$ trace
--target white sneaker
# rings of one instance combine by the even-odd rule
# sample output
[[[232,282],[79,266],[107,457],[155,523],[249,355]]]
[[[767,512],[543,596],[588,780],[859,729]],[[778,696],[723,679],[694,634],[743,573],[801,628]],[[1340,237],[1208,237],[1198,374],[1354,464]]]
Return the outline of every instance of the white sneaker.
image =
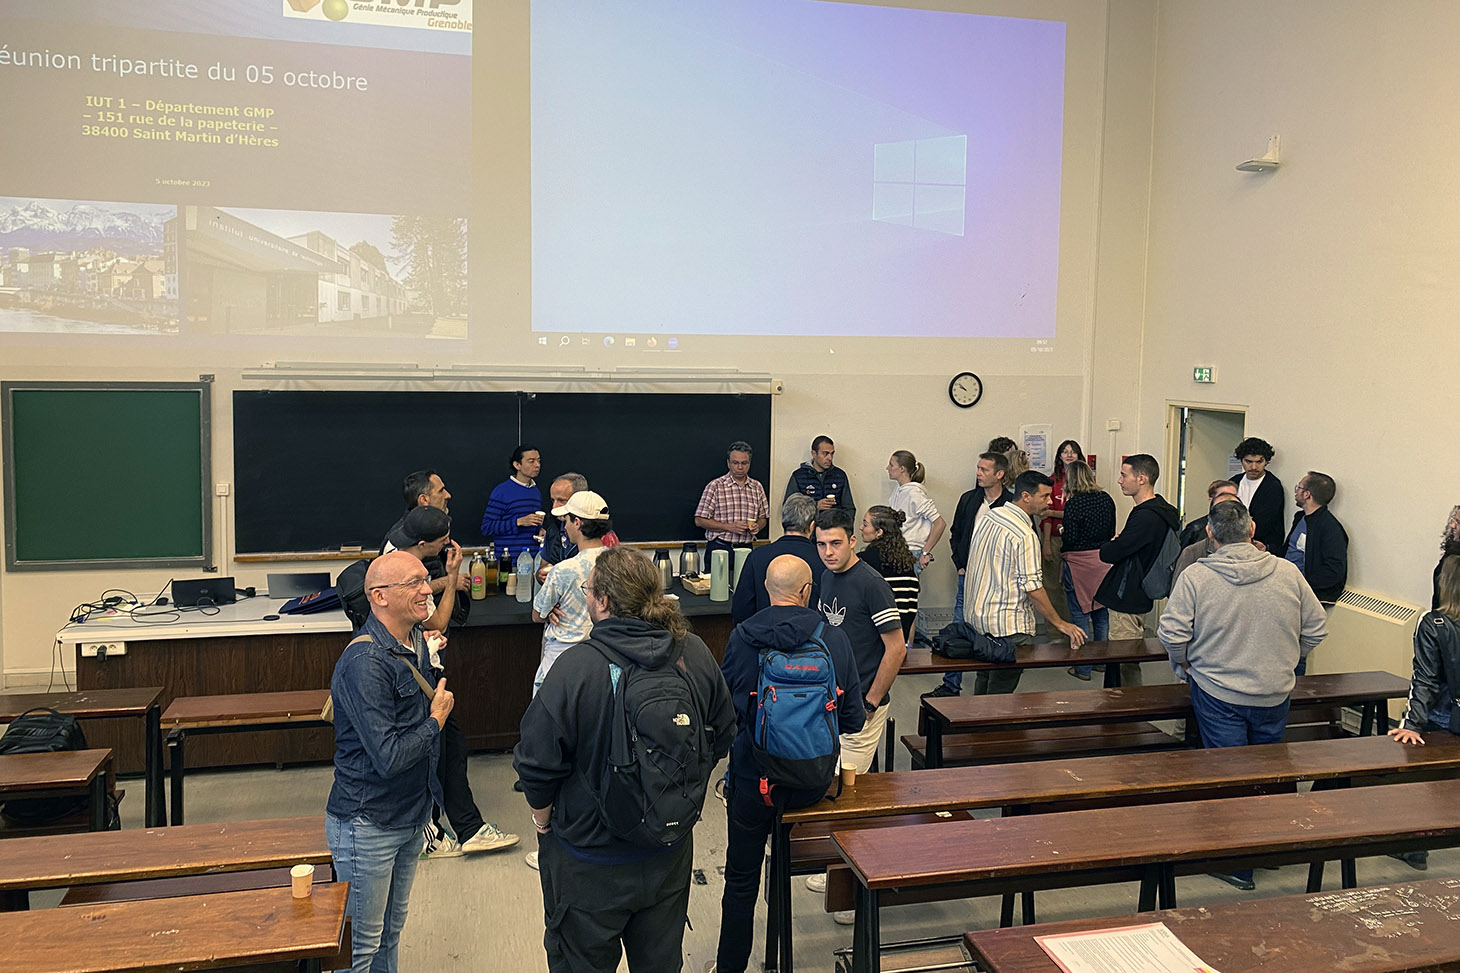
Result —
[[[524,860],[528,867],[535,871],[539,870],[539,854],[536,850],[527,854]]]
[[[834,922],[840,925],[855,925],[855,912],[852,910],[845,911],[838,911],[833,914]]]
[[[805,881],[806,887],[811,891],[820,894],[825,894],[827,887],[827,875],[824,871],[807,877]]]
[[[419,856],[421,860],[460,857],[465,854],[461,846],[453,836],[443,830],[439,830],[429,823],[424,830],[423,848]]]
[[[473,853],[490,851],[512,846],[518,843],[519,835],[503,832],[492,823],[485,823],[481,829],[469,839],[460,845],[464,853]]]

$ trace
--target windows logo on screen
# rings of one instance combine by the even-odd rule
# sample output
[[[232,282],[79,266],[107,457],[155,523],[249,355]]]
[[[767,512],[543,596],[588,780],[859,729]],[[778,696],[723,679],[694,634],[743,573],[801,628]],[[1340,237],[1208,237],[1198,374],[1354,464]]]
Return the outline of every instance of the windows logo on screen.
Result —
[[[967,135],[953,135],[874,144],[872,210],[874,220],[960,236],[964,236],[966,191]]]

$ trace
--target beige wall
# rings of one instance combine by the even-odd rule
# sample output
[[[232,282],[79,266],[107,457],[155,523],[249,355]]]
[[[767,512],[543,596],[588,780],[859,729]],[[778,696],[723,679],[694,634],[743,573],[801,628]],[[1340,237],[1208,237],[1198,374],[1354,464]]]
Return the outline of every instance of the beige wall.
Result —
[[[890,490],[883,468],[892,449],[909,448],[927,465],[929,490],[949,521],[960,492],[970,487],[976,454],[993,435],[1014,435],[1020,423],[1051,423],[1056,438],[1074,437],[1099,454],[1136,451],[1140,354],[1155,14],[1154,0],[950,0],[932,5],[959,11],[1058,18],[1068,23],[1058,329],[1054,354],[1031,354],[1028,342],[985,340],[927,342],[887,338],[835,356],[813,342],[785,345],[752,338],[739,343],[722,363],[775,374],[787,389],[774,403],[772,492],[778,494],[814,435],[825,432],[838,440],[838,462],[850,471],[859,506],[882,501]],[[521,333],[531,318],[526,2],[515,0],[480,18],[476,35],[473,200],[481,217],[472,223],[474,326]],[[231,391],[261,384],[241,379],[242,370],[276,359],[307,361],[402,361],[400,346],[284,344],[261,352],[225,342],[159,350],[159,343],[77,341],[66,346],[2,338],[0,378],[12,380],[193,380],[203,371],[217,376],[213,406],[214,480],[232,482]],[[0,573],[0,656],[8,685],[47,679],[54,634],[75,604],[114,584],[149,593],[171,577],[166,571]],[[245,584],[262,585],[267,565],[238,565],[231,560],[230,515],[220,503],[215,509],[221,568]],[[985,399],[973,410],[957,410],[946,397],[948,379],[965,368],[982,375]],[[945,544],[929,574],[924,607],[945,608],[953,602],[952,572]],[[418,364],[460,364],[452,350],[430,345]],[[1113,441],[1104,431],[1105,418],[1122,417],[1126,428]],[[482,364],[508,364],[490,350],[480,353]]]
[[[1451,366],[1460,350],[1460,222],[1457,218],[1460,74],[1450,40],[1460,32],[1460,5],[1437,2],[1238,1],[1218,4],[1163,2],[1160,8],[1150,219],[1150,265],[1141,377],[1142,426],[1159,429],[1168,399],[1246,405],[1248,431],[1275,444],[1274,469],[1288,488],[1309,468],[1330,473],[1340,488],[1333,510],[1350,533],[1350,585],[1427,607],[1440,530],[1450,506],[1460,501],[1460,456],[1453,447],[1452,418],[1460,401]],[[1263,152],[1271,134],[1282,134],[1283,168],[1269,175],[1237,172],[1235,164]],[[1193,364],[1217,364],[1218,384],[1200,387],[1190,381]]]

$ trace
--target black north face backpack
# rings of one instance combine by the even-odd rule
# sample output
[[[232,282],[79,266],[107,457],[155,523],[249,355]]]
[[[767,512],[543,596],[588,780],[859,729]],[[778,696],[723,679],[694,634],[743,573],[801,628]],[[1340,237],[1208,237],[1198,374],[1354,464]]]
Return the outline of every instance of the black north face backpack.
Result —
[[[613,695],[609,721],[609,758],[598,779],[595,793],[602,818],[612,835],[639,847],[662,848],[674,845],[688,835],[700,817],[714,763],[712,732],[705,726],[701,702],[686,669],[681,644],[675,643],[669,662],[653,670],[640,667],[617,652],[589,638],[589,643],[609,661]]]

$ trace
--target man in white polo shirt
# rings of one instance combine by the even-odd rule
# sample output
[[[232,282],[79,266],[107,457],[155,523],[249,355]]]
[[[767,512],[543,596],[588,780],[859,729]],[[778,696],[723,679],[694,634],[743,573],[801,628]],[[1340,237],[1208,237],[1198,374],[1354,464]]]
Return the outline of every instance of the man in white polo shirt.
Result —
[[[1040,540],[1034,528],[1035,519],[1048,508],[1053,484],[1049,477],[1035,469],[1020,474],[1014,485],[1015,500],[980,513],[972,536],[965,578],[964,621],[984,636],[1012,639],[1016,644],[1031,643],[1036,624],[1036,610],[1076,648],[1086,642],[1083,630],[1058,616],[1044,588]],[[1013,693],[1022,674],[1019,669],[981,670],[975,677],[975,695]]]

